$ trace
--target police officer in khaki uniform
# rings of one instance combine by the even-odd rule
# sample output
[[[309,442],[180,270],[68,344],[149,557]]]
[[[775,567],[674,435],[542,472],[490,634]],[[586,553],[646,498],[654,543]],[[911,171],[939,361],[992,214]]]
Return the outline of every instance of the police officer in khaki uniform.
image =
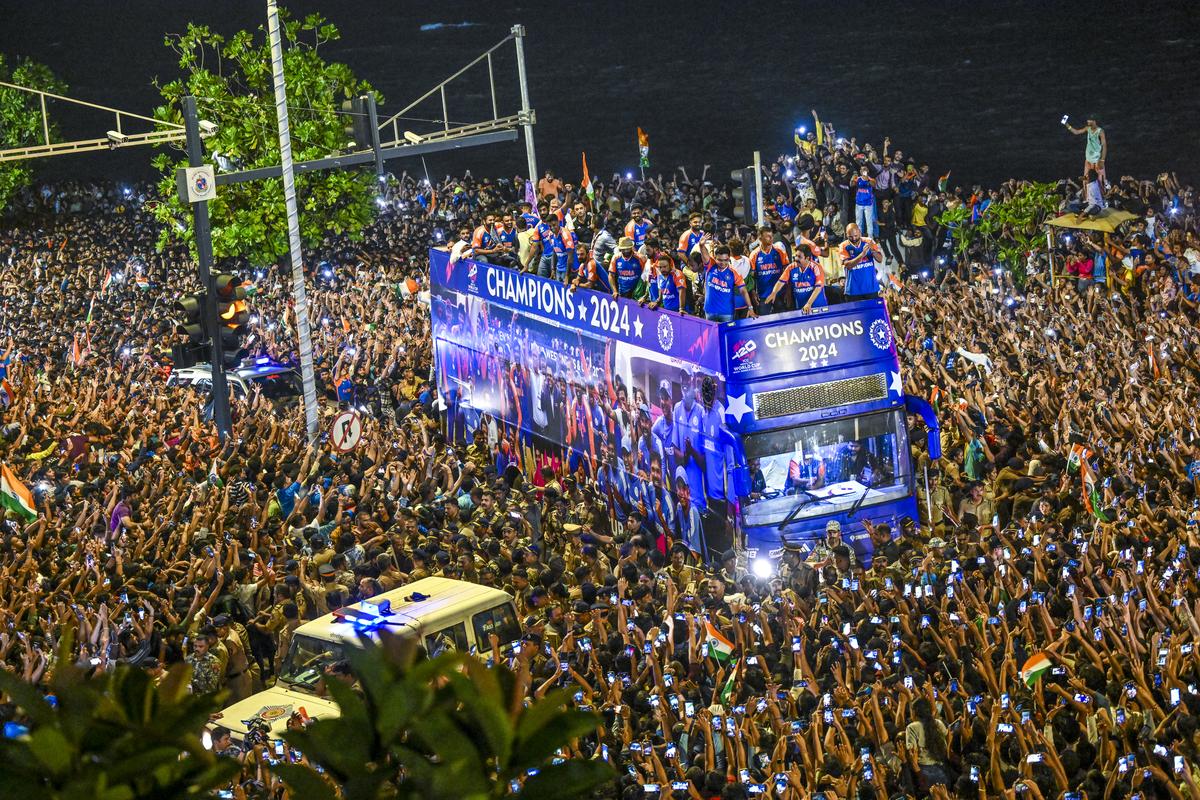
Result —
[[[253,690],[253,680],[250,670],[250,661],[246,651],[237,633],[232,630],[230,618],[225,614],[220,614],[212,620],[219,640],[215,651],[219,654],[223,649],[224,653],[223,663],[225,685],[229,691],[228,704],[235,703],[249,696]]]

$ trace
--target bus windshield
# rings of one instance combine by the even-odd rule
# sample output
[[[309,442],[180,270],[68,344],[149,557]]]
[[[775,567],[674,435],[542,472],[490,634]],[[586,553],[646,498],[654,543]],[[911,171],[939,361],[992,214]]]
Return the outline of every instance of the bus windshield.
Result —
[[[279,680],[296,688],[314,690],[326,667],[344,659],[344,650],[341,644],[320,640],[304,635],[296,635],[292,640],[286,658],[280,669]]]
[[[751,493],[741,502],[745,525],[768,525],[781,523],[800,501],[806,505],[792,518],[799,519],[846,511],[861,499],[863,507],[906,496],[909,469],[908,446],[902,410],[884,412],[811,424],[789,429],[752,434],[745,437],[745,451],[751,479]]]

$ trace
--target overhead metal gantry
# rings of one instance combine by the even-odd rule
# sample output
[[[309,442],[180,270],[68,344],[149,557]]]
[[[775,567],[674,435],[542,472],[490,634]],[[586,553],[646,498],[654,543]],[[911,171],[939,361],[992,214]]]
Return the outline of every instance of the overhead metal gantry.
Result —
[[[183,142],[186,138],[186,133],[183,125],[159,120],[143,115],[40,90],[0,81],[0,87],[25,93],[38,98],[43,140],[41,144],[0,150],[0,162],[22,160],[136,146]],[[106,112],[114,115],[114,127],[106,131],[104,137],[52,143],[50,135],[50,124],[47,108],[48,99]],[[150,123],[156,126],[155,130],[144,132],[130,132],[126,129],[131,121]],[[205,135],[216,129],[206,122],[201,128]]]

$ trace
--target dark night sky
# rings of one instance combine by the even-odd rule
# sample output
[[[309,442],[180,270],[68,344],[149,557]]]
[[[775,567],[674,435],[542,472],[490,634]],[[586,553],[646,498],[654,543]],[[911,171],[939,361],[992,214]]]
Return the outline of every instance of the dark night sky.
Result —
[[[327,52],[376,84],[395,110],[503,36],[513,21],[525,23],[540,163],[577,178],[581,148],[597,174],[636,167],[635,125],[651,134],[653,171],[711,163],[721,172],[745,162],[755,147],[774,154],[787,149],[791,130],[815,106],[845,133],[880,141],[884,135],[940,172],[952,168],[958,182],[994,182],[1009,177],[1053,178],[1073,174],[1080,166],[1083,141],[1066,135],[1057,124],[1064,112],[1080,123],[1089,111],[1098,114],[1110,140],[1110,175],[1151,176],[1166,168],[1194,178],[1200,120],[1200,97],[1193,84],[1200,65],[1200,17],[1194,4],[998,2],[899,3],[876,0],[795,3],[609,2],[599,4],[364,1],[286,3],[297,16],[318,9],[343,30],[343,40]],[[164,31],[181,31],[189,18],[226,32],[262,24],[266,3],[207,0],[192,3],[140,0],[109,2],[0,2],[0,52],[32,56],[50,65],[80,98],[147,113],[158,98],[151,81],[176,76],[173,54],[162,45]],[[55,159],[47,174],[147,178],[150,150]],[[515,144],[430,160],[430,171],[514,172],[524,165],[523,147]],[[452,118],[471,120],[487,101],[485,72],[450,98]],[[68,132],[95,135],[110,127],[103,117],[78,130],[70,117],[63,119]],[[516,110],[515,87],[504,86],[502,108]],[[516,74],[511,57],[497,61],[498,76]],[[421,25],[467,22],[470,26],[421,31]]]

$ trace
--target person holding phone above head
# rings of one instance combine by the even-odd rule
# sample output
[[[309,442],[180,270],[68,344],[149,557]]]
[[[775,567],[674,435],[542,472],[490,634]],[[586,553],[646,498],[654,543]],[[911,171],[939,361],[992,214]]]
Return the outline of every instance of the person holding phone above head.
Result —
[[[1063,126],[1074,135],[1086,135],[1085,154],[1085,160],[1082,174],[1087,174],[1089,170],[1095,170],[1102,184],[1107,184],[1105,168],[1105,163],[1107,159],[1107,141],[1105,132],[1098,124],[1095,114],[1089,114],[1084,128],[1075,128],[1069,124],[1068,117],[1064,116],[1062,120]]]

